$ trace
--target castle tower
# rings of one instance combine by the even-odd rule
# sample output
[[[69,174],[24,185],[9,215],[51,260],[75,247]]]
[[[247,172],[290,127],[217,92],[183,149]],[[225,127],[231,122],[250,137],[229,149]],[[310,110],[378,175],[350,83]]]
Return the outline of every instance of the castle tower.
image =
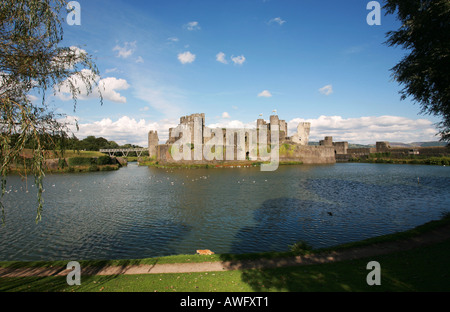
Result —
[[[330,136],[326,136],[324,139],[324,140],[319,141],[319,145],[324,146],[333,146],[333,138]]]
[[[148,134],[148,143],[149,157],[157,157],[157,147],[159,143],[159,140],[157,131],[150,130]]]
[[[271,115],[270,118],[270,128],[272,128],[272,126],[280,125],[279,118],[277,115]],[[282,130],[280,129],[279,129],[280,131]]]
[[[257,120],[257,129],[261,126],[266,125],[266,123],[264,119],[260,118],[258,119]]]
[[[186,116],[184,116],[180,118],[180,124],[181,126],[185,126],[189,128],[191,135],[191,143],[196,143],[194,142],[195,136],[195,130],[197,130],[201,133],[198,133],[201,139],[201,141],[197,143],[203,144],[204,142],[204,138],[205,118],[205,114],[203,113],[200,114],[199,113],[193,114]]]
[[[298,126],[297,127],[297,133],[296,133],[292,136],[292,140],[296,143],[304,146],[308,145],[310,133],[311,123],[307,122],[300,122]]]
[[[388,152],[390,148],[389,142],[384,141],[382,142],[376,142],[376,152],[379,153]]]
[[[280,133],[280,139],[282,136],[283,140],[286,136],[287,138],[287,124],[285,120],[279,120],[279,125],[280,125],[279,129]]]

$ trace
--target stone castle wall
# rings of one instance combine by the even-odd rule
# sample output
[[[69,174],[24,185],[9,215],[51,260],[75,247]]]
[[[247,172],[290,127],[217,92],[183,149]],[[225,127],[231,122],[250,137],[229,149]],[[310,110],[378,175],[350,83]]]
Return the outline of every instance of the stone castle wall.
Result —
[[[335,155],[335,150],[333,146],[308,146],[296,145],[290,155],[280,156],[280,161],[300,161],[304,164],[332,164],[336,162]]]
[[[164,145],[155,144],[154,134],[152,134],[153,140],[150,142],[151,133],[149,133],[149,152],[151,143],[157,160],[163,163],[194,164],[240,161],[246,160],[250,155],[249,151],[250,141],[250,132],[260,134],[259,130],[240,129],[210,129],[205,126],[205,114],[194,114],[180,118],[180,123],[177,128],[178,134],[175,133],[175,128],[169,129],[169,138]],[[307,164],[316,164],[335,163],[335,157],[336,151],[332,141],[332,137],[326,137],[322,146],[308,146],[309,135],[310,131],[310,123],[301,123],[297,129],[297,133],[292,137],[288,137],[287,121],[279,119],[278,115],[271,115],[269,123],[261,118],[257,120],[257,129],[261,126],[266,126],[267,134],[267,138],[257,141],[271,143],[272,130],[275,126],[279,126],[279,144],[287,144],[289,147],[289,154],[280,155],[279,161],[300,161]],[[195,160],[196,151],[194,146],[191,146],[190,154],[192,158],[175,161],[171,154],[171,146],[182,137],[182,127],[188,127],[191,133],[191,144],[196,143],[202,147],[202,160]],[[211,160],[206,159],[203,150],[203,145],[214,138],[215,132],[220,133],[223,137],[221,149],[222,158]],[[238,152],[236,146],[238,145],[237,134],[234,134],[234,142],[227,142],[227,131],[234,132],[244,131],[245,146],[245,150]],[[198,131],[202,139],[198,142],[194,142],[194,130]],[[234,150],[232,159],[227,159],[227,149],[229,152],[232,148]],[[196,119],[201,121],[201,125],[196,129],[193,127]],[[345,144],[337,144],[338,148],[343,151],[345,148]],[[262,161],[259,157],[250,161]]]
[[[343,155],[347,154],[348,152],[348,142],[334,142],[333,145],[335,149],[336,154]]]
[[[333,146],[305,146],[295,145],[290,151],[288,155],[279,155],[279,161],[300,161],[305,164],[332,164],[336,162],[335,155],[335,150]],[[225,146],[225,148],[222,152],[222,160],[206,160],[204,154],[202,160],[194,160],[194,150],[190,150],[191,160],[185,160],[175,161],[170,153],[172,145],[166,144],[162,145],[158,145],[157,150],[157,157],[158,161],[164,164],[181,164],[185,165],[196,164],[213,164],[227,162],[238,162],[243,160],[238,160],[237,149],[234,149],[233,158],[227,159],[226,149],[228,148],[233,149],[233,146]],[[258,159],[254,159],[251,161],[262,161],[258,156]]]

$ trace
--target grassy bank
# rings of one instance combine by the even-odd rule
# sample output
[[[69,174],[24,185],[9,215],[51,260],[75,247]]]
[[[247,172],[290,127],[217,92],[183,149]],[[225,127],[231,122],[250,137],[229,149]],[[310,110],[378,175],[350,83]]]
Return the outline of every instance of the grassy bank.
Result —
[[[20,291],[97,292],[101,291],[118,292],[122,291],[195,292],[199,291],[204,292],[277,291],[431,291],[450,291],[448,260],[450,256],[450,240],[428,246],[364,259],[343,261],[334,263],[320,264],[272,269],[260,269],[198,273],[156,274],[101,276],[82,276],[82,284],[78,286],[68,286],[65,277],[44,277],[0,278],[0,291]],[[214,255],[210,256],[186,255],[137,260],[93,261],[80,261],[81,266],[132,265],[144,264],[242,260],[293,256],[292,252],[272,253],[237,255]],[[441,220],[433,221],[409,231],[378,237],[360,242],[338,246],[331,249],[338,250],[371,245],[382,242],[390,242],[419,235],[449,224],[450,220],[448,215]],[[381,266],[381,286],[367,286],[366,277],[369,272],[366,267],[368,261],[378,261]],[[1,267],[65,266],[67,261],[54,262],[0,262]],[[316,249],[315,253],[322,251]]]
[[[370,163],[396,164],[409,164],[432,165],[446,166],[450,165],[450,157],[444,156],[438,157],[434,157],[416,156],[412,155],[408,157],[397,157],[394,155],[392,156],[388,153],[380,153],[376,154],[372,154],[368,157],[364,158],[363,157],[359,158],[357,157],[349,159],[349,162]]]
[[[45,173],[49,174],[70,173],[84,173],[88,172],[107,171],[112,171],[120,169],[120,165],[104,165],[98,166],[94,165],[92,166],[71,166],[64,168],[51,169],[47,169],[46,168]],[[30,173],[30,171],[23,168],[11,168],[9,171],[10,174],[16,174],[25,175]]]
[[[51,151],[47,152],[45,163],[45,173],[74,173],[87,172],[106,171],[117,170],[122,166],[119,162],[112,158],[102,153],[93,151],[78,151],[68,150],[63,153]],[[20,161],[15,162],[10,168],[9,172],[15,174],[28,174],[33,162],[30,150],[25,150]]]
[[[450,241],[419,249],[366,259],[355,260],[324,264],[273,269],[174,274],[121,275],[113,276],[82,276],[80,286],[68,286],[65,277],[38,277],[16,278],[1,278],[0,291],[27,292],[143,292],[286,292],[356,291],[450,291],[448,260],[450,256]],[[381,266],[381,286],[367,286],[366,277],[369,272],[366,268],[367,263],[373,260],[378,261]]]
[[[164,163],[157,161],[152,160],[148,161],[139,161],[139,165],[152,167],[159,168],[183,168],[190,169],[203,168],[207,169],[220,168],[242,168],[259,167],[263,164],[269,164],[269,162],[242,161],[238,162],[224,162],[220,163],[200,164],[194,164],[172,163]],[[279,164],[280,166],[287,165],[299,165],[304,164],[300,161],[280,161]]]

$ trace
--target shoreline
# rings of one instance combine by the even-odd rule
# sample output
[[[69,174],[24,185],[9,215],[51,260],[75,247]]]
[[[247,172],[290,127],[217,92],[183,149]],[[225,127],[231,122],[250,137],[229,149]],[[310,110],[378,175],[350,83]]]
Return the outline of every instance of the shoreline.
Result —
[[[259,167],[263,164],[269,164],[269,162],[247,161],[240,161],[232,162],[234,161],[219,163],[193,163],[195,164],[160,163],[157,161],[145,161],[141,162],[137,161],[139,166],[144,166],[158,168],[178,168],[182,169],[182,168],[186,169],[201,168],[207,169],[222,168],[244,168]],[[291,165],[304,165],[304,163],[300,161],[280,161],[279,164],[280,166]]]
[[[450,239],[450,212],[438,220],[434,220],[406,231],[397,233],[379,236],[360,241],[317,250],[308,250],[295,254],[291,252],[274,252],[243,254],[191,255],[179,255],[142,259],[104,260],[79,260],[84,275],[124,275],[201,272],[226,271],[275,268],[328,263],[359,259],[373,256],[377,256],[424,247],[438,243],[444,242]],[[70,271],[65,266],[69,261],[60,260],[58,261],[0,261],[0,278],[9,277],[23,277],[66,276]]]

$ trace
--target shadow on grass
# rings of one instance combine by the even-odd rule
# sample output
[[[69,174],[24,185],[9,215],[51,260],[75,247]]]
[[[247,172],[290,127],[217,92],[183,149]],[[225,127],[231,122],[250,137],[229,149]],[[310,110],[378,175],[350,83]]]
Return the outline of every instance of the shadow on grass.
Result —
[[[102,291],[102,285],[115,279],[131,266],[142,264],[140,260],[99,260],[91,261],[85,260],[80,262],[81,272],[81,285],[69,285],[67,276],[72,271],[65,268],[68,262],[60,261],[53,263],[52,267],[46,267],[51,272],[51,276],[36,276],[38,271],[44,266],[39,266],[40,262],[28,263],[28,267],[23,263],[12,264],[8,267],[8,271],[14,272],[16,269],[30,276],[18,277],[5,277],[1,276],[0,292],[71,292],[75,291],[94,292]],[[105,275],[98,275],[105,271],[108,267],[113,267],[112,273]],[[153,266],[158,262],[155,258]]]
[[[242,281],[249,285],[253,290],[259,292],[263,291],[316,292],[348,292],[368,292],[393,291],[397,292],[426,291],[450,291],[450,270],[448,266],[448,260],[450,256],[450,238],[441,242],[405,251],[400,251],[389,254],[354,260],[348,260],[331,263],[302,266],[296,266],[271,269],[260,269],[244,270],[241,275]],[[371,270],[366,268],[369,261],[378,261],[381,267],[381,285],[368,286],[367,277]]]
[[[340,263],[335,263],[286,268],[243,271],[242,276],[242,281],[246,283],[256,292],[273,291],[281,292],[285,291],[290,292],[374,292],[397,291],[415,291],[418,289],[414,282],[408,281],[407,274],[394,272],[389,269],[385,268],[382,274],[382,285],[368,285],[366,281],[367,275],[370,271],[365,268],[369,260],[357,260],[347,261]]]

